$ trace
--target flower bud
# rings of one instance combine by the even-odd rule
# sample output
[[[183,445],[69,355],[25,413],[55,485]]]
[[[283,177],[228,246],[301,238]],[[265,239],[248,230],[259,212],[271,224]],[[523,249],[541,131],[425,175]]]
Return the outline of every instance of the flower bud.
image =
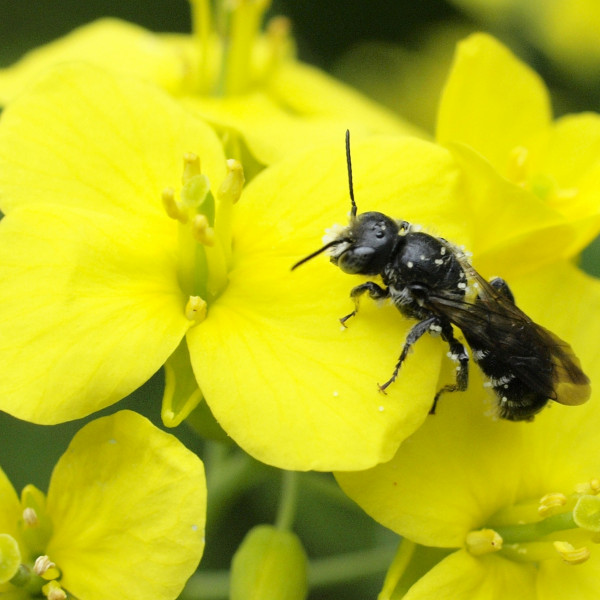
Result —
[[[230,600],[258,600],[267,598],[271,600],[303,600],[307,594],[307,558],[300,542],[296,535],[289,531],[281,530],[269,525],[258,525],[248,533],[235,554],[232,563]]]

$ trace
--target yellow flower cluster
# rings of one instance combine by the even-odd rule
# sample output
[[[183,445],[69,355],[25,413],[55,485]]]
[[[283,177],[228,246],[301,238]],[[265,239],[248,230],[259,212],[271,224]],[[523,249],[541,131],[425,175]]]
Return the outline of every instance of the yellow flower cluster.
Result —
[[[291,266],[317,248],[323,231],[345,221],[350,205],[343,134],[352,129],[353,192],[361,212],[375,211],[416,224],[472,253],[472,264],[486,278],[500,274],[508,280],[523,311],[572,345],[593,385],[599,372],[600,285],[576,267],[575,259],[600,231],[600,116],[590,113],[553,120],[548,93],[539,77],[492,37],[477,33],[460,42],[440,101],[435,141],[354,91],[294,59],[286,23],[278,18],[261,32],[264,0],[219,4],[233,37],[227,44],[216,34],[214,8],[208,0],[193,0],[194,35],[158,35],[116,20],[98,21],[36,51],[0,74],[0,211],[0,409],[20,419],[50,425],[89,416],[125,398],[164,366],[163,424],[173,427],[188,418],[197,431],[231,439],[255,460],[283,469],[333,471],[344,492],[379,522],[405,538],[379,598],[565,598],[595,598],[599,590],[598,501],[600,411],[593,400],[578,408],[554,404],[529,424],[494,419],[481,373],[473,367],[467,392],[442,397],[435,416],[428,416],[436,391],[451,379],[455,367],[439,338],[424,336],[384,396],[375,384],[390,376],[411,323],[392,306],[362,302],[360,315],[342,332],[337,318],[350,312],[352,279],[322,259],[292,273]],[[0,593],[86,598],[176,598],[203,553],[206,498],[203,466],[193,452],[134,412],[122,411],[84,426],[56,466],[47,496],[29,486],[19,499],[5,476],[0,481]],[[265,526],[250,533],[234,559],[232,597],[244,598],[251,587],[265,598],[306,596],[306,555],[293,533]],[[262,575],[288,568],[286,578]]]

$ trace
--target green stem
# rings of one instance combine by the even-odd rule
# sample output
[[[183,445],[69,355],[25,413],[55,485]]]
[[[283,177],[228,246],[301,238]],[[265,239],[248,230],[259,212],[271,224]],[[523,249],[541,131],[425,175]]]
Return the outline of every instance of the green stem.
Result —
[[[206,458],[207,474],[208,506],[207,523],[210,524],[215,522],[226,505],[244,492],[262,483],[268,475],[270,468],[256,461],[244,453],[231,452],[230,447],[213,441],[209,446],[208,456]]]
[[[576,529],[577,525],[574,521],[572,512],[571,511],[551,516],[541,521],[530,523],[497,527],[493,528],[502,538],[504,544],[510,544],[535,541],[549,534],[559,531],[572,529]]]
[[[288,530],[292,527],[295,516],[296,510],[298,491],[298,473],[293,471],[282,471],[282,482],[281,497],[276,518],[275,525],[278,529]]]
[[[387,569],[395,551],[395,546],[382,546],[374,548],[336,555],[310,561],[308,571],[309,589],[328,586],[357,580],[369,576],[384,573]]]

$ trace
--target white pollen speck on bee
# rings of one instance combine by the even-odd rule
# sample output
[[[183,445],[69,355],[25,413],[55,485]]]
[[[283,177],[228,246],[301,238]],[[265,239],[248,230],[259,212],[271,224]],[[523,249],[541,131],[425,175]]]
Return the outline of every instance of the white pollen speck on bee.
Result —
[[[446,248],[442,246],[440,250],[440,253],[443,257],[446,253]]]
[[[412,261],[408,261],[407,264],[408,269],[413,268],[414,264]]]
[[[463,282],[459,282],[457,285],[458,288],[461,289],[466,289],[467,285],[467,284]]]

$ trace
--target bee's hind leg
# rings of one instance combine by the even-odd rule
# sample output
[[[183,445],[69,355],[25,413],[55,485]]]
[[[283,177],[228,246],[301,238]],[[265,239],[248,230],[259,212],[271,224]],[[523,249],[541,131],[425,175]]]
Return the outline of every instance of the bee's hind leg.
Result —
[[[436,394],[431,408],[429,414],[435,414],[437,403],[442,394],[466,390],[468,386],[469,362],[469,357],[464,345],[455,338],[451,325],[448,323],[442,323],[442,338],[449,344],[449,357],[457,362],[456,371],[456,379],[455,383],[446,385],[439,390]]]
[[[438,316],[432,316],[424,319],[412,327],[408,334],[400,356],[397,362],[391,378],[383,384],[378,384],[380,392],[385,393],[386,388],[396,380],[402,364],[407,356],[410,349],[415,342],[434,326],[441,326],[440,321]]]

